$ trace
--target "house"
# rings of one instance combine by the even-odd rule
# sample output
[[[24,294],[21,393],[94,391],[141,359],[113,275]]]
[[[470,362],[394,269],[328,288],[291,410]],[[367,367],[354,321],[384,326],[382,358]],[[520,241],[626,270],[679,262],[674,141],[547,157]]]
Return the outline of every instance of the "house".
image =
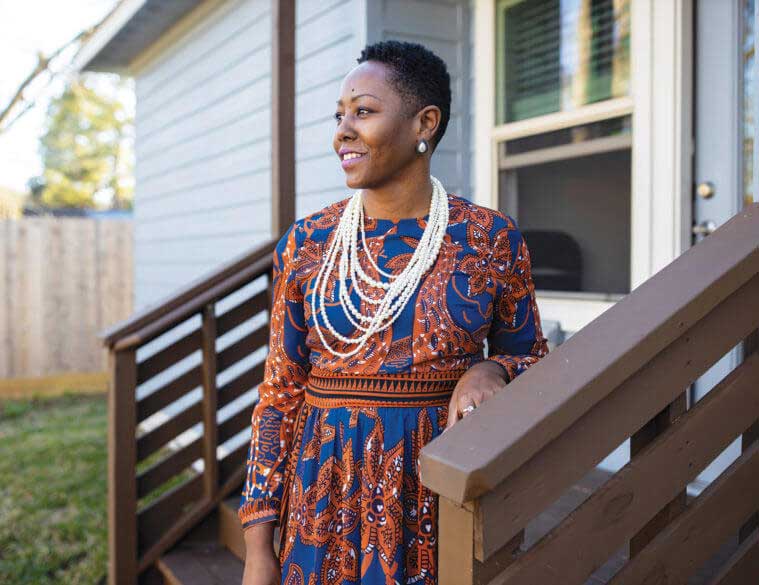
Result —
[[[158,362],[192,338],[199,324],[208,332],[216,316],[190,299],[226,282],[245,266],[253,276],[261,274],[261,255],[239,256],[279,234],[291,216],[302,216],[348,194],[331,145],[335,94],[365,44],[389,38],[423,43],[447,61],[453,82],[451,124],[433,159],[432,172],[452,191],[515,216],[530,246],[542,319],[556,324],[555,341],[571,337],[611,309],[758,197],[756,5],[754,0],[366,0],[271,2],[267,0],[123,0],[78,57],[78,68],[134,75],[136,85],[135,306],[144,312],[110,342],[129,331],[152,332],[149,316],[196,315],[146,352],[132,357],[159,372]],[[692,406],[742,361],[740,347],[729,352],[690,387],[686,401]],[[737,439],[716,463],[688,487],[695,496],[742,452]],[[601,464],[616,472],[630,457],[629,440]],[[169,375],[138,395],[138,401],[171,384]],[[257,330],[255,324],[223,350],[230,353]],[[131,370],[126,357],[114,371],[129,383]],[[190,419],[197,423],[209,413],[198,406]],[[170,419],[159,419],[150,432],[160,433]],[[288,43],[294,43],[294,63],[287,62]],[[294,87],[286,76],[289,66],[294,67]],[[215,270],[205,289],[198,284]],[[263,294],[252,284],[253,299]],[[200,355],[214,353],[205,345]],[[292,14],[295,28],[286,28]],[[243,376],[246,365],[232,375]]]

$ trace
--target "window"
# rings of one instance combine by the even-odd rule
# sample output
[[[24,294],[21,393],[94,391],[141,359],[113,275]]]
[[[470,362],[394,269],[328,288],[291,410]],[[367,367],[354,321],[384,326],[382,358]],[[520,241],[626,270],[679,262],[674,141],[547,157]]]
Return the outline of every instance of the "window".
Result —
[[[497,38],[498,94],[497,124],[507,123],[555,112],[572,110],[580,106],[629,94],[630,11],[629,0],[503,0],[498,3]]]
[[[629,0],[502,0],[497,3],[497,88],[498,191],[500,208],[517,219],[530,249],[536,289],[566,296],[614,301],[630,291],[631,217],[631,115],[629,71],[630,15]],[[623,107],[605,107],[620,102],[627,104]]]

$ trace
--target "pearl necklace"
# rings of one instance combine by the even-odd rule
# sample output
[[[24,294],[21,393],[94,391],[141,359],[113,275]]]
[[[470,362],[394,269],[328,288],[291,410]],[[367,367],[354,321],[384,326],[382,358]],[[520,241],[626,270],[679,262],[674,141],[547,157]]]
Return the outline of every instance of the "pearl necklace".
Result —
[[[333,355],[343,358],[349,357],[359,352],[371,336],[388,328],[400,315],[425,274],[435,263],[447,229],[449,218],[448,197],[444,187],[437,178],[430,176],[433,188],[428,221],[421,238],[406,267],[397,275],[381,270],[369,252],[365,237],[362,191],[356,191],[345,207],[331,243],[315,279],[311,305],[316,330],[323,344]],[[338,262],[338,298],[347,320],[361,334],[352,338],[344,336],[335,330],[327,315],[325,307],[328,298],[327,289],[336,261]],[[320,315],[327,329],[338,340],[357,347],[347,352],[341,352],[332,348],[327,342],[319,322]],[[358,260],[358,232],[360,236],[362,248],[371,267],[391,282],[377,280],[366,274]],[[353,288],[360,299],[374,308],[372,315],[365,315],[353,304],[347,283],[348,279],[353,283]],[[364,284],[375,292],[368,293],[361,289]]]

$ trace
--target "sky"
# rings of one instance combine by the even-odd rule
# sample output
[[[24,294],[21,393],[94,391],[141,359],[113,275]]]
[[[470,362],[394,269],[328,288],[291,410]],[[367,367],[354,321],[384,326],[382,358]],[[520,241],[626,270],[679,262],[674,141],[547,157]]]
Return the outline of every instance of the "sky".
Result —
[[[21,83],[36,66],[38,50],[48,55],[67,42],[82,30],[100,21],[118,1],[116,0],[15,0],[0,0],[0,109],[4,109]],[[42,168],[38,152],[38,141],[44,129],[45,114],[50,98],[60,94],[65,86],[65,76],[60,76],[49,84],[46,75],[23,94],[28,98],[35,98],[35,107],[26,112],[8,131],[0,134],[0,187],[6,187],[25,192],[28,179],[40,173]],[[130,91],[120,96],[133,111],[133,93]],[[56,68],[61,69],[66,60],[59,60]],[[104,76],[102,84],[109,85],[109,76]]]

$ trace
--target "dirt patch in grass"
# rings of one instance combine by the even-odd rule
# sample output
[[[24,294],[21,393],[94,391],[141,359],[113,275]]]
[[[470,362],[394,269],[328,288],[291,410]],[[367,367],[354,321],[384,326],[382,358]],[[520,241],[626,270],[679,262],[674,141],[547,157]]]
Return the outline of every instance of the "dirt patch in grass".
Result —
[[[107,459],[106,438],[107,427],[105,395],[66,395],[56,398],[0,401],[0,583],[46,585],[50,584],[89,585],[104,583],[107,569],[106,476]]]

